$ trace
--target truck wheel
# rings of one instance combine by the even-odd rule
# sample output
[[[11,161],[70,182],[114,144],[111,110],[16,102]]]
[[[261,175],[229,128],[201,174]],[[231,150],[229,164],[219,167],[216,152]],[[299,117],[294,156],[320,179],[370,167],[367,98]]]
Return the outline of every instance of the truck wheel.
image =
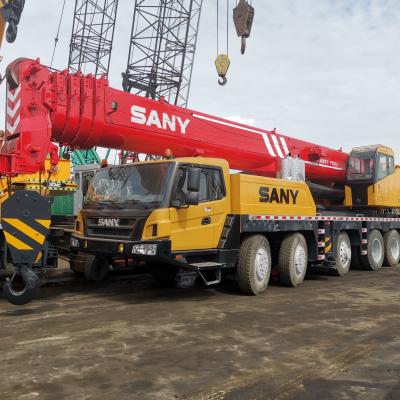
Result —
[[[399,233],[395,230],[388,231],[384,235],[384,250],[385,254],[384,263],[385,266],[394,266],[398,265],[400,257],[400,237]]]
[[[101,281],[105,279],[109,273],[110,267],[108,260],[104,257],[100,257],[96,256],[97,257],[88,257],[84,267],[84,272],[86,279],[94,281]]]
[[[367,255],[361,257],[361,261],[362,265],[365,270],[374,271],[378,270],[382,267],[384,259],[384,243],[383,238],[379,230],[372,230],[369,235],[368,239],[367,248]]]
[[[290,233],[283,240],[280,248],[278,269],[280,282],[286,286],[291,287],[295,287],[303,282],[306,274],[308,261],[308,254],[306,241],[303,235],[299,233]]]
[[[80,263],[79,260],[78,255],[72,254],[71,253],[69,260],[69,262],[70,270],[73,271],[76,276],[80,276],[80,277],[84,275],[83,267],[82,264],[83,266],[82,260]]]
[[[164,286],[171,286],[175,283],[175,279],[177,272],[177,268],[165,264],[153,262],[149,262],[145,265],[147,266],[147,270],[152,277],[156,281]]]
[[[70,263],[70,270],[74,273],[76,277],[82,277],[84,276],[84,272],[76,268],[75,267],[74,265]]]
[[[251,295],[258,295],[265,291],[268,285],[271,272],[271,253],[269,243],[265,236],[261,235],[254,235],[246,238],[241,243],[237,268],[237,278],[240,289],[243,293]]]
[[[347,233],[341,232],[339,235],[337,245],[337,255],[335,259],[332,264],[335,269],[335,274],[339,276],[343,276],[348,273],[351,264],[352,256],[352,249],[350,240]]]

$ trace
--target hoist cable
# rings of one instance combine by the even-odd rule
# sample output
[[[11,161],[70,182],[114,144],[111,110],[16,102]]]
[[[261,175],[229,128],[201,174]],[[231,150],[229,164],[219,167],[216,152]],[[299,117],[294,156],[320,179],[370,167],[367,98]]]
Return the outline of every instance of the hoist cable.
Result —
[[[58,44],[59,39],[59,35],[62,22],[63,18],[66,1],[67,0],[64,0],[63,3],[61,14],[60,16],[58,28],[56,36],[54,40],[54,44],[52,56],[51,61],[50,68],[52,68],[55,54],[56,48]]]
[[[226,21],[226,30],[227,28],[226,35],[226,53],[228,56],[229,52],[229,0],[227,0],[227,4]]]
[[[216,36],[217,40],[217,57],[219,54],[219,0],[217,0],[217,38]]]

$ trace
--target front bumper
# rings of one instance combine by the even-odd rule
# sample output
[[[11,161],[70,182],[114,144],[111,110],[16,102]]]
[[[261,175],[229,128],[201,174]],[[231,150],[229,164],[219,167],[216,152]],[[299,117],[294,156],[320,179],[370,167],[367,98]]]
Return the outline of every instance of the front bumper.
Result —
[[[71,236],[70,246],[72,251],[79,251],[95,255],[116,258],[150,260],[169,262],[173,261],[173,257],[171,253],[171,240],[139,241],[132,241],[113,239],[97,238],[89,237],[73,233]]]

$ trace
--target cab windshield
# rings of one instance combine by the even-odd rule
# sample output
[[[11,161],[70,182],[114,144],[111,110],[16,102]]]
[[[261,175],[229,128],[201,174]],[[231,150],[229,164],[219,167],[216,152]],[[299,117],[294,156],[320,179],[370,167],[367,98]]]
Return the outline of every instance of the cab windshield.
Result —
[[[99,204],[104,203],[111,203],[121,207],[131,204],[139,204],[146,208],[150,205],[156,207],[163,201],[166,195],[166,191],[169,163],[148,164],[116,166],[108,168],[100,169],[94,177],[89,185],[85,200],[91,202]]]
[[[375,152],[364,152],[362,153],[353,153],[350,155],[347,173],[347,181],[366,180],[372,180],[374,177]]]

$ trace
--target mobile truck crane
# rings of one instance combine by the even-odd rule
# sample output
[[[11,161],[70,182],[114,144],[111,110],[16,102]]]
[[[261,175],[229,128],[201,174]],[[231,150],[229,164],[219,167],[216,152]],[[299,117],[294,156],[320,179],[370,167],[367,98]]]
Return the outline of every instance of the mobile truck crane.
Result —
[[[119,266],[145,262],[150,272],[160,280],[177,280],[179,284],[190,286],[198,276],[208,285],[220,282],[225,274],[235,274],[242,291],[256,296],[267,288],[272,268],[276,266],[280,282],[293,287],[302,283],[309,265],[323,265],[332,269],[339,275],[346,275],[352,262],[370,270],[379,270],[384,262],[394,266],[400,259],[400,167],[394,165],[393,150],[381,145],[356,148],[349,154],[270,131],[262,130],[202,113],[137,96],[111,88],[105,78],[51,71],[37,61],[20,59],[11,64],[7,74],[9,96],[19,90],[20,102],[18,110],[7,116],[8,128],[0,159],[0,171],[4,175],[32,172],[40,169],[54,142],[74,148],[89,148],[93,145],[162,155],[169,148],[167,159],[101,168],[85,189],[85,202],[71,237],[71,268],[93,279],[100,279],[106,275],[110,265]],[[230,173],[232,168],[246,173]],[[306,180],[295,177],[305,173]]]

